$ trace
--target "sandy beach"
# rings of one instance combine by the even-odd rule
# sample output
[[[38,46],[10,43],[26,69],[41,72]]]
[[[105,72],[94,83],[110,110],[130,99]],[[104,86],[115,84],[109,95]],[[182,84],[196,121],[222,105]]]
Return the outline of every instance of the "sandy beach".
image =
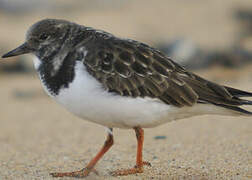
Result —
[[[83,168],[102,146],[106,136],[106,132],[104,127],[79,119],[57,104],[45,94],[35,73],[29,74],[9,74],[0,73],[0,180],[27,179],[53,179],[48,173],[58,171],[71,171]],[[152,166],[144,168],[144,173],[125,177],[111,177],[109,172],[120,168],[127,168],[135,166],[136,146],[135,131],[114,129],[115,144],[111,149],[96,166],[99,176],[92,174],[85,179],[156,179],[193,180],[224,179],[245,180],[252,180],[252,117],[230,117],[205,115],[173,122],[151,129],[145,129],[144,160],[151,162]],[[143,1],[132,2],[116,10],[90,11],[80,13],[79,11],[64,15],[45,13],[36,14],[32,16],[26,15],[21,19],[4,15],[0,23],[0,42],[7,45],[1,46],[0,53],[15,47],[23,41],[26,29],[34,22],[45,17],[65,18],[80,23],[106,30],[121,36],[139,40],[153,44],[161,40],[171,40],[176,36],[189,37],[201,47],[208,48],[222,48],[229,47],[231,43],[235,41],[235,35],[239,30],[237,23],[233,20],[231,11],[236,7],[252,7],[251,0],[209,0],[202,2],[197,0],[193,0],[185,6],[183,1],[161,1],[157,4],[152,1],[147,1],[148,7],[143,6]],[[226,69],[219,67],[213,67],[207,70],[196,71],[197,73],[216,82],[252,92],[252,65],[239,69]],[[163,137],[159,140],[157,136]],[[156,20],[162,17],[163,20]],[[247,110],[252,110],[250,106]]]

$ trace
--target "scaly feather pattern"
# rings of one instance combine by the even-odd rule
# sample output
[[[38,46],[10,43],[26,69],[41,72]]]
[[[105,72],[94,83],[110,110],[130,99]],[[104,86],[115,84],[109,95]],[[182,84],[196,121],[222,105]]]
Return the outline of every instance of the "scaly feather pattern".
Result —
[[[251,96],[251,93],[223,86],[217,84],[204,79],[191,72],[187,71],[182,67],[163,54],[159,51],[145,44],[131,40],[117,38],[110,34],[93,31],[93,36],[86,43],[79,45],[85,47],[87,53],[83,62],[87,69],[98,81],[102,83],[103,87],[109,91],[123,96],[138,97],[146,97],[157,98],[165,103],[174,105],[178,107],[191,106],[197,103],[208,103],[213,104],[244,113],[249,115],[249,112],[237,107],[243,105],[251,105],[251,101],[240,99],[243,96]]]

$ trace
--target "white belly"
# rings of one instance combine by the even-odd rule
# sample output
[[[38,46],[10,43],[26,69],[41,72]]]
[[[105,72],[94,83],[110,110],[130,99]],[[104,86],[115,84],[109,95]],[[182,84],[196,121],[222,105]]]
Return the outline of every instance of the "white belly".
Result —
[[[226,115],[231,113],[227,110],[211,105],[197,104],[192,107],[187,107],[179,108],[165,104],[161,101],[157,99],[145,98],[138,98],[124,97],[110,93],[109,93],[103,89],[100,83],[85,70],[85,66],[83,66],[82,62],[77,61],[74,81],[69,84],[69,88],[61,89],[57,96],[53,96],[49,95],[73,113],[83,119],[109,127],[130,128],[139,126],[144,128],[157,126],[170,121],[207,113]],[[43,86],[48,94],[45,86]]]
[[[70,111],[82,118],[105,126],[111,127],[130,128],[138,126],[144,127],[157,125],[163,122],[167,114],[167,110],[171,107],[164,104],[158,100],[154,100],[149,98],[136,98],[124,97],[110,93],[104,90],[100,83],[96,79],[89,75],[82,63],[77,62],[76,69],[76,73],[74,81],[69,85],[69,88],[61,90],[58,96],[55,97],[56,101],[63,105]]]

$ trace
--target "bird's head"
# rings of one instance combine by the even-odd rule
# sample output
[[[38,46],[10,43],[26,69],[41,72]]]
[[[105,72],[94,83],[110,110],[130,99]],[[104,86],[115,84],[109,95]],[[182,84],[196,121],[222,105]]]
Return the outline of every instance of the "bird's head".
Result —
[[[11,51],[3,55],[2,58],[6,58],[14,56],[16,56],[24,54],[31,53],[43,59],[43,57],[47,57],[49,56],[62,47],[63,43],[69,36],[70,29],[71,23],[68,22],[68,21],[52,19],[46,19],[38,22],[32,25],[27,32],[25,41],[22,45]]]

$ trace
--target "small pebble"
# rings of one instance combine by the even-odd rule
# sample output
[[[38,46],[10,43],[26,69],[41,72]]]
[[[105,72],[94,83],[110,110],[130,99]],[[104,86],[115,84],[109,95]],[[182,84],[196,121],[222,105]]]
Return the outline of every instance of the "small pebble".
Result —
[[[154,139],[157,140],[162,139],[166,139],[166,136],[155,136]]]
[[[157,156],[153,156],[153,160],[154,160],[159,158]]]

